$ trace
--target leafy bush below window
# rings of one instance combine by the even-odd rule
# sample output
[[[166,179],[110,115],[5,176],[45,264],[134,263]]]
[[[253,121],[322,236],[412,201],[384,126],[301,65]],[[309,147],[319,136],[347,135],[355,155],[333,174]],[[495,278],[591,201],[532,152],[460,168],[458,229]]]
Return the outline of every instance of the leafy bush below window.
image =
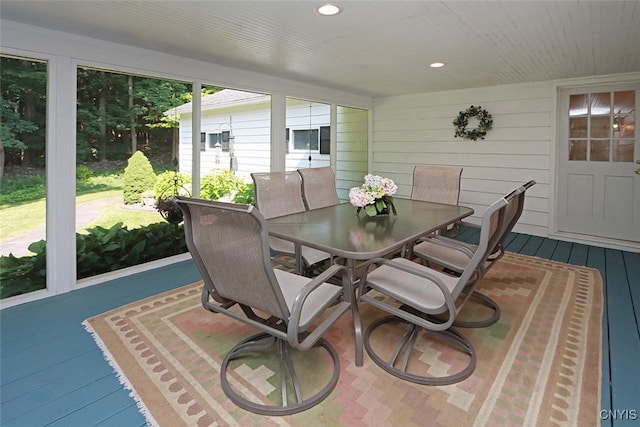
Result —
[[[77,251],[77,278],[80,279],[187,252],[183,225],[174,225],[164,222],[160,222],[129,230],[120,222],[109,228],[95,227],[88,230],[88,234],[76,233]],[[46,278],[46,242],[42,240],[31,244],[28,249],[36,255],[30,256],[16,257],[12,255],[0,257],[0,299],[9,297],[45,288]]]

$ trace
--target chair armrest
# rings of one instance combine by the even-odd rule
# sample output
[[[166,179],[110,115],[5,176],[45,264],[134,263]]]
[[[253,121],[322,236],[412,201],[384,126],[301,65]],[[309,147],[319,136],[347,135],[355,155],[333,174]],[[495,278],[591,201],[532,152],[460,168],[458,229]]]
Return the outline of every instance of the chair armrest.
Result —
[[[364,294],[364,289],[367,284],[368,267],[372,264],[377,264],[382,265],[412,274],[427,280],[434,284],[443,295],[449,314],[448,322],[440,323],[435,323],[425,319],[378,301],[372,298],[368,298],[369,303],[392,313],[431,330],[444,330],[449,328],[453,323],[457,314],[457,310],[455,304],[455,300],[444,282],[430,269],[426,267],[416,265],[415,267],[401,264],[396,261],[383,258],[378,258],[364,264],[362,276],[360,281],[358,299],[366,298]]]
[[[343,313],[349,309],[354,302],[353,297],[354,294],[350,270],[341,265],[334,264],[306,284],[296,296],[291,311],[288,325],[287,326],[287,339],[290,345],[301,350],[306,350],[313,346],[322,335]],[[338,303],[338,307],[318,325],[300,342],[299,324],[302,311],[306,300],[312,291],[325,283],[332,286],[339,286],[326,281],[338,273],[343,271],[343,283],[342,302]]]
[[[453,250],[456,250],[465,254],[471,259],[475,253],[475,249],[470,245],[464,242],[449,238],[441,236],[436,236],[432,238],[437,242],[437,243],[447,247]]]

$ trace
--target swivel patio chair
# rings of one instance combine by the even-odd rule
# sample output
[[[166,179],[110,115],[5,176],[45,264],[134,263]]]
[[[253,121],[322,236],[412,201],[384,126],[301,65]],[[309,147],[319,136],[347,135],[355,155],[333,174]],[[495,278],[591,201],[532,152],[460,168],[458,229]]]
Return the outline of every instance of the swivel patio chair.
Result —
[[[483,277],[483,269],[479,268],[486,258],[490,249],[495,246],[504,228],[508,214],[508,202],[503,197],[489,207],[483,215],[479,246],[460,276],[455,277],[419,264],[405,258],[385,259],[376,259],[364,264],[358,295],[359,301],[386,311],[391,315],[377,320],[367,327],[364,336],[364,345],[367,352],[376,364],[393,375],[412,382],[428,385],[443,385],[455,383],[469,377],[474,371],[476,364],[476,353],[470,341],[452,327],[474,288]],[[470,359],[464,368],[440,376],[430,373],[439,370],[428,368],[429,362],[423,357],[428,353],[420,353],[425,345],[416,344],[418,340],[428,340],[436,338],[449,344],[448,349],[456,351],[452,356],[452,368],[460,364],[457,349]],[[381,333],[383,344],[375,348],[373,336]],[[370,271],[373,265],[378,266]],[[434,360],[434,365],[440,362]]]
[[[336,188],[336,179],[334,171],[331,167],[321,167],[317,168],[313,168],[297,169],[302,179],[303,196],[307,209],[315,209],[340,204]]]
[[[303,199],[300,174],[295,171],[287,172],[252,173],[251,176],[254,182],[256,207],[260,210],[261,214],[267,219],[305,211],[305,207]],[[325,252],[308,247],[302,246],[301,251],[303,265],[296,265],[292,262],[287,261],[287,258],[295,258],[295,243],[276,237],[269,237],[269,243],[274,262],[289,268],[294,269],[299,273],[311,274],[312,266],[331,259],[331,255]]]
[[[412,254],[421,258],[430,263],[436,264],[441,266],[452,272],[459,274],[463,271],[466,265],[477,249],[477,246],[443,236],[427,236],[419,243],[412,248]],[[525,198],[525,192],[534,185],[537,181],[531,180],[508,193],[504,197],[510,204],[510,214],[505,228],[495,247],[491,249],[490,253],[482,267],[488,271],[504,254],[505,243],[510,233],[520,218],[523,210]],[[475,226],[470,223],[469,226]]]
[[[477,246],[443,236],[437,235],[430,235],[421,239],[419,243],[408,251],[407,257],[411,260],[414,256],[426,261],[429,266],[439,265],[448,273],[458,275],[462,273],[477,250]],[[505,241],[522,214],[524,203],[525,191],[536,183],[532,180],[511,191],[503,197],[509,204],[509,214],[504,228],[494,247],[490,248],[488,255],[480,266],[485,274],[504,254]],[[488,296],[477,289],[472,290],[472,296],[491,311],[492,315],[485,318],[472,321],[464,320],[456,320],[455,325],[465,327],[486,327],[495,323],[500,319],[501,313],[499,305]]]
[[[338,355],[332,346],[321,337],[350,307],[355,320],[359,319],[349,272],[343,266],[333,265],[313,279],[273,268],[270,259],[266,223],[262,214],[253,206],[192,199],[178,196],[174,199],[184,214],[187,246],[203,279],[202,304],[209,311],[226,315],[261,332],[241,341],[228,351],[220,367],[221,385],[226,396],[238,406],[251,412],[267,415],[286,415],[303,411],[317,404],[327,397],[337,384],[340,368]],[[241,374],[247,365],[261,373],[272,371],[273,375],[267,379],[260,378],[262,385],[251,388],[253,382]],[[341,273],[343,282],[339,285],[327,283],[327,279]],[[215,332],[239,334],[244,330],[240,328]],[[323,366],[308,366],[314,362]]]
[[[459,199],[461,175],[463,169],[458,167],[423,165],[415,165],[413,173],[413,183],[411,199],[416,200],[454,205],[458,204]],[[457,224],[450,224],[439,231],[438,235],[451,229],[458,230]]]

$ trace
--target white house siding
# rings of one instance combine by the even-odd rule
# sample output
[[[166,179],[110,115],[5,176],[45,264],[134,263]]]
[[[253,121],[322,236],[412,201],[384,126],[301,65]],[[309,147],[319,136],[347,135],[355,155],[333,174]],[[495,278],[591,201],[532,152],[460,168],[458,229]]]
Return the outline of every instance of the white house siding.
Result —
[[[238,175],[245,176],[248,180],[250,172],[263,172],[269,170],[270,159],[269,155],[270,129],[270,103],[268,98],[263,102],[257,104],[234,106],[227,106],[221,109],[202,111],[201,116],[201,132],[208,134],[231,130],[229,126],[231,122],[233,134],[235,138],[234,149],[234,154],[238,161]],[[190,113],[183,113],[180,118],[179,168],[181,172],[191,174],[192,168],[192,122]],[[201,176],[209,175],[217,168],[228,169],[230,164],[229,152],[220,153],[220,162],[216,164],[216,151],[208,146],[208,139],[205,151],[200,151]]]
[[[417,164],[463,166],[461,183],[460,204],[472,207],[476,213],[468,220],[477,224],[487,206],[499,197],[527,180],[535,179],[538,184],[528,191],[523,214],[514,231],[543,236],[548,236],[554,139],[553,130],[553,85],[549,82],[512,85],[391,97],[377,99],[373,112],[373,151],[372,167],[374,172],[394,179],[399,187],[398,196],[410,197],[413,167]],[[493,129],[487,133],[485,140],[473,141],[454,137],[453,120],[471,105],[480,106],[493,115]],[[468,129],[474,128],[474,120],[470,120]]]
[[[337,106],[336,157],[335,167],[337,180],[337,189],[340,199],[344,200],[348,200],[348,193],[350,188],[361,185],[364,176],[367,172],[368,168],[368,140],[369,136],[368,127],[368,110]]]

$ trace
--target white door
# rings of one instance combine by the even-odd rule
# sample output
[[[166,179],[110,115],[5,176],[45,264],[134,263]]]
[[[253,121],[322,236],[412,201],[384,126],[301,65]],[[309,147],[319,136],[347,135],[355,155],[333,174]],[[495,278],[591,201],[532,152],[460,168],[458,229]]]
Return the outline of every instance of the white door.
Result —
[[[640,144],[636,127],[640,97],[640,81],[632,84],[598,87],[563,89],[559,95],[560,107],[558,183],[558,231],[582,234],[635,242],[640,242]]]

